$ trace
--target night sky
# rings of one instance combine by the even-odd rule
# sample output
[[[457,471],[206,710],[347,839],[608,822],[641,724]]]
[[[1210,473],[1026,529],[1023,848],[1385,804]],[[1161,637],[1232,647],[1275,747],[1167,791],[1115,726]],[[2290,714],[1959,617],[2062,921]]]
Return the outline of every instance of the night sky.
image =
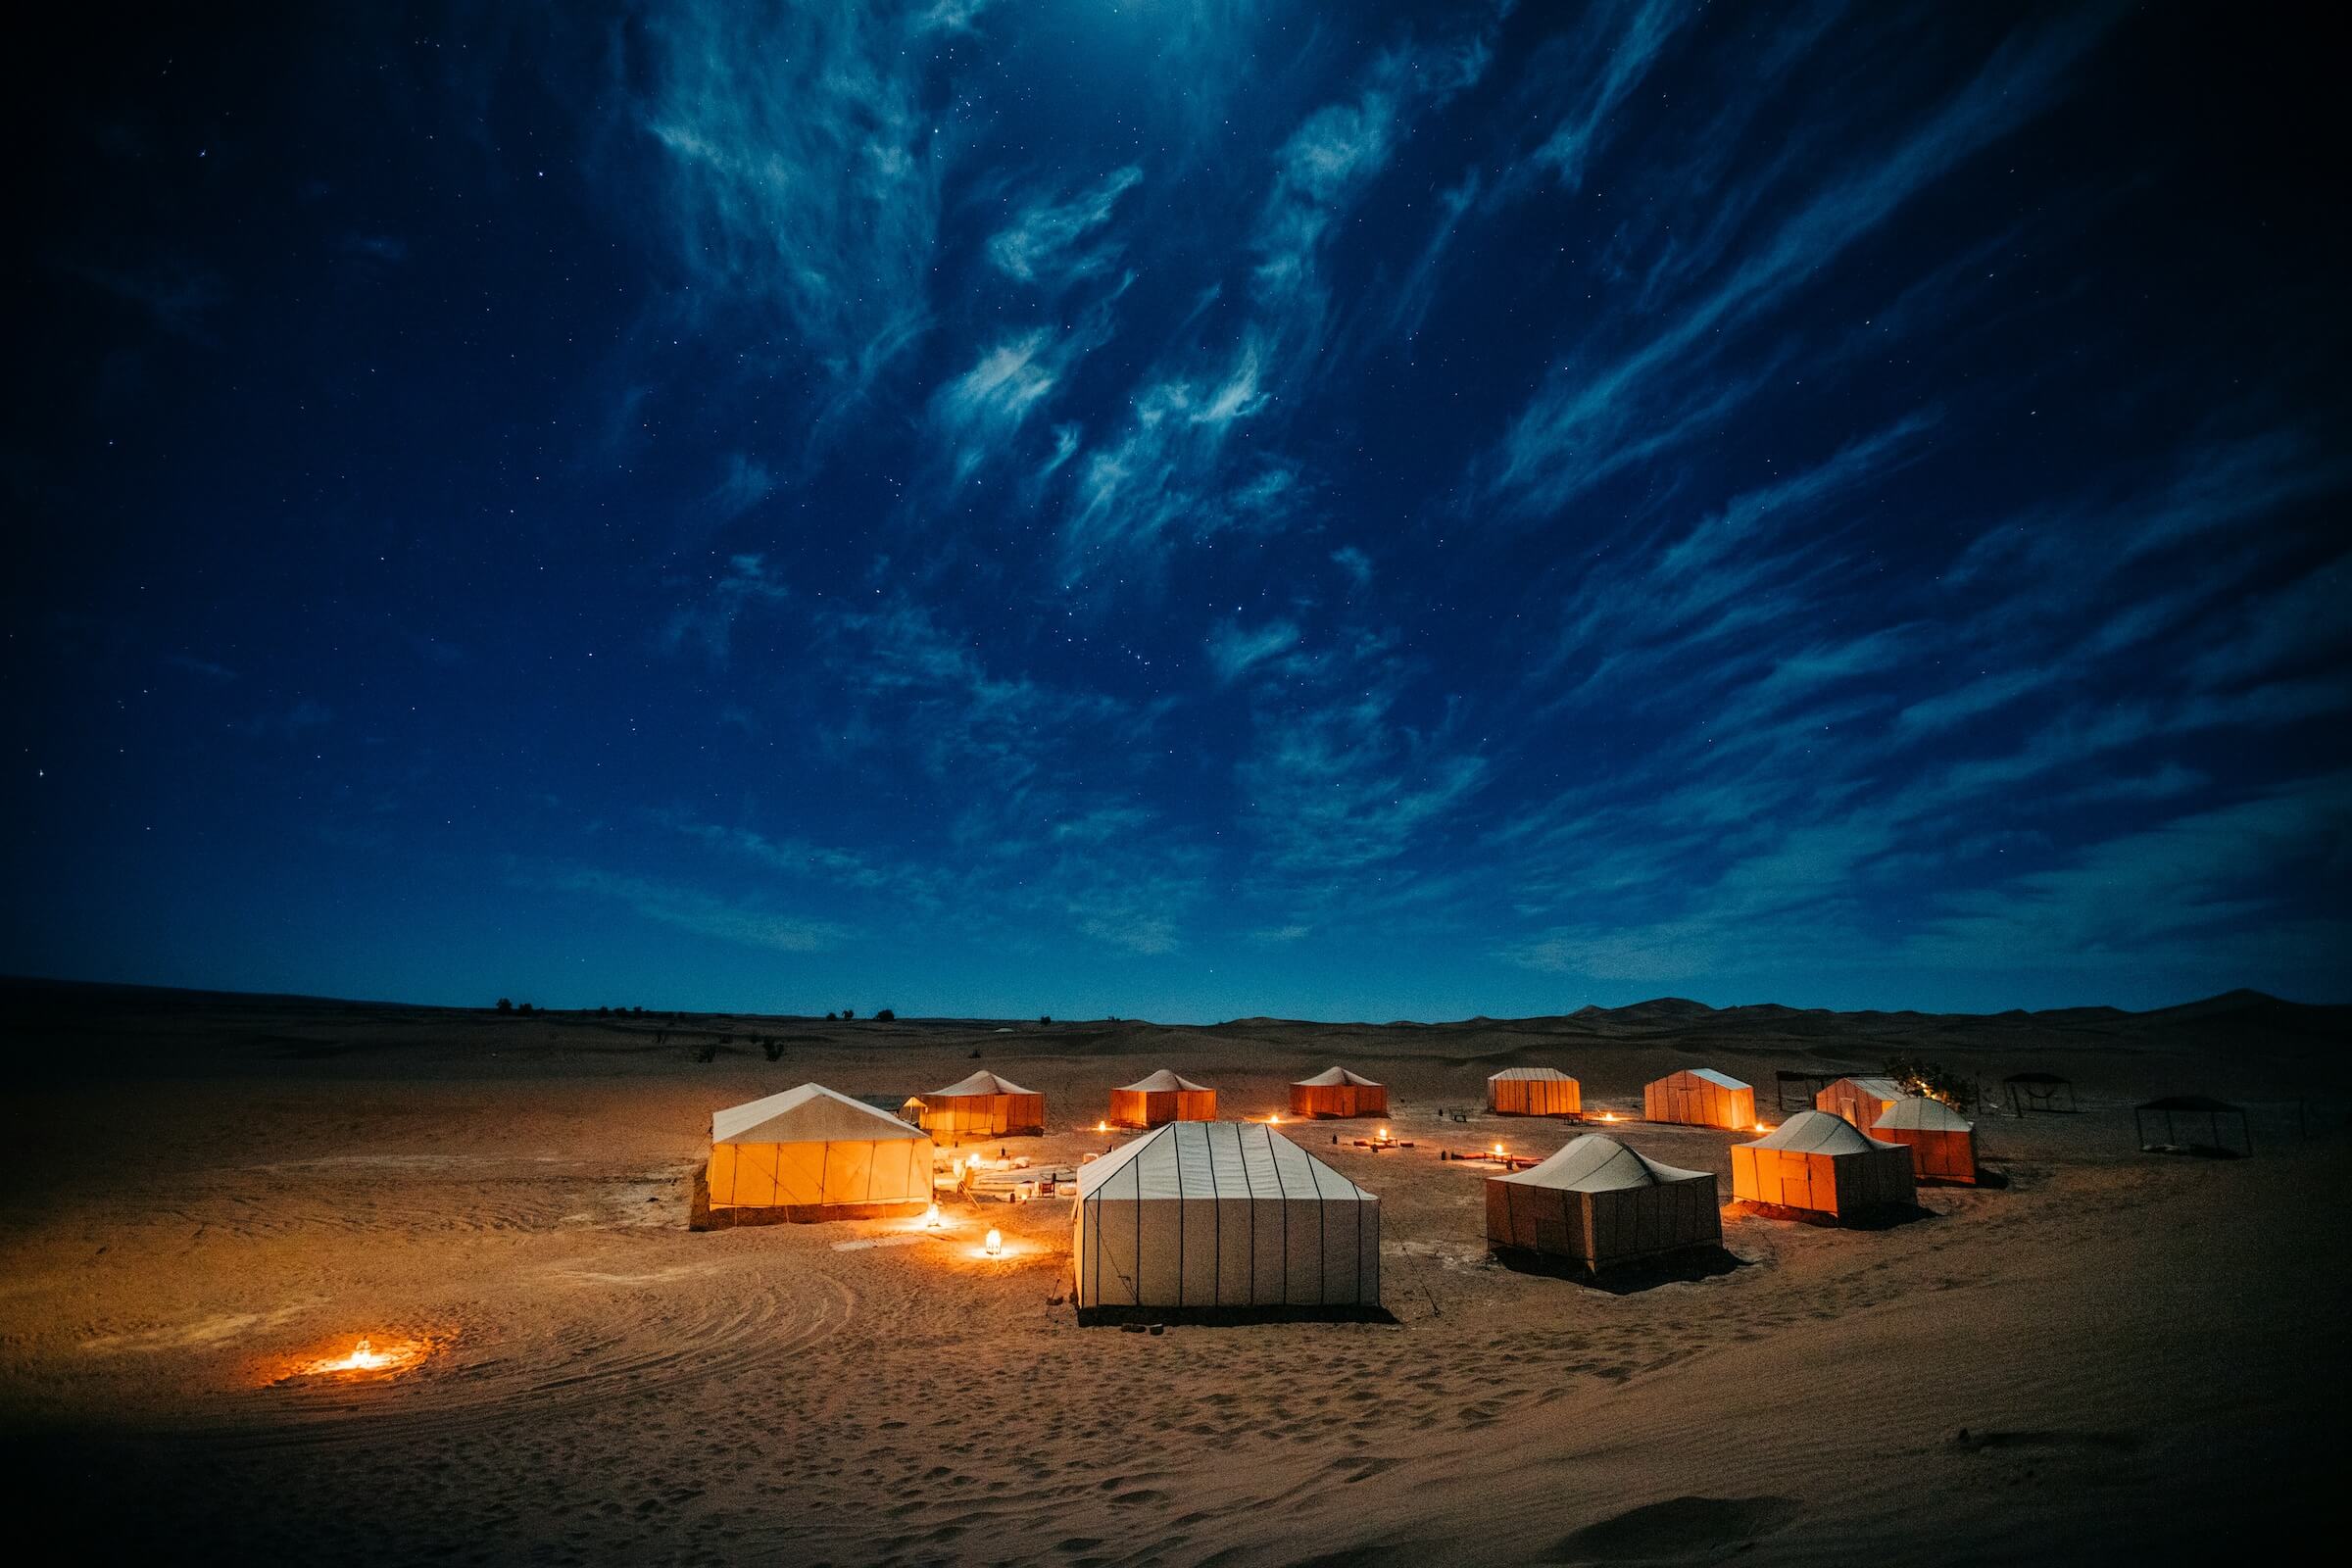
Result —
[[[1256,1013],[1369,1019],[1555,1012],[1658,995],[1851,1007],[2165,1004],[2239,985],[2343,1001],[2352,947],[2345,163],[2337,72],[2286,8],[1359,6],[1067,0],[759,11],[712,4],[76,14],[76,35],[13,51],[7,494],[4,972],[429,1001],[1207,1019]]]

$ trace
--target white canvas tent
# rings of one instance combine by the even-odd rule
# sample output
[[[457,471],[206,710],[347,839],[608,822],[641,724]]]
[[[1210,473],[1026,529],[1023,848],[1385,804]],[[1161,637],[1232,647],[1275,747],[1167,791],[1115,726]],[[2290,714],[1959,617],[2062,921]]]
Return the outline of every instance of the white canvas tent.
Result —
[[[1082,1310],[1122,1307],[1188,1308],[1349,1307],[1378,1305],[1380,1286],[1380,1200],[1263,1124],[1173,1122],[1080,1169],[1071,1236],[1076,1305]]]
[[[1644,1086],[1644,1119],[1648,1121],[1745,1130],[1757,1123],[1752,1086],[1712,1068],[1682,1069]]]
[[[1617,1263],[1681,1251],[1721,1247],[1721,1226],[1715,1175],[1661,1164],[1603,1134],[1585,1134],[1527,1170],[1486,1179],[1487,1229],[1491,1249],[1565,1258],[1593,1273]]]
[[[1735,1198],[1775,1206],[1844,1215],[1875,1207],[1910,1204],[1917,1200],[1909,1150],[1875,1141],[1839,1117],[1823,1110],[1798,1111],[1767,1136],[1730,1150]]]
[[[1581,1086],[1577,1080],[1550,1067],[1505,1068],[1488,1079],[1488,1102],[1490,1109],[1501,1114],[1540,1115],[1573,1115],[1581,1112]]]
[[[713,1113],[711,1153],[707,1172],[708,1225],[716,1226],[852,1218],[918,1211],[931,1200],[933,1145],[929,1135],[881,1109],[812,1083]]]
[[[1851,1076],[1836,1080],[1815,1095],[1815,1108],[1842,1117],[1859,1130],[1867,1130],[1875,1126],[1881,1116],[1897,1102],[1913,1097],[1902,1085],[1886,1076]]]
[[[1343,1067],[1335,1066],[1326,1071],[1290,1084],[1291,1110],[1301,1117],[1346,1118],[1388,1115],[1388,1099],[1385,1085]]]
[[[1952,1107],[1927,1097],[1912,1097],[1896,1102],[1880,1117],[1872,1129],[1872,1136],[1883,1142],[1902,1145],[1912,1152],[1915,1178],[1973,1186],[1978,1180],[1974,1124]]]

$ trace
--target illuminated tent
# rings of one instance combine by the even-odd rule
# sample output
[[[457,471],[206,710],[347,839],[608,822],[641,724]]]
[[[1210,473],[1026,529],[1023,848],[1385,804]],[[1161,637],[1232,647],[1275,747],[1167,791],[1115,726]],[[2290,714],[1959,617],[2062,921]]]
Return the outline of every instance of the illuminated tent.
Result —
[[[1796,1112],[1773,1132],[1751,1143],[1731,1147],[1734,1197],[1753,1202],[1846,1216],[1875,1207],[1910,1205],[1916,1200],[1911,1152],[1905,1147],[1874,1141],[1838,1116],[1818,1110]]]
[[[1331,1118],[1381,1116],[1388,1114],[1388,1096],[1384,1085],[1336,1065],[1326,1071],[1293,1083],[1290,1087],[1290,1105],[1294,1113],[1303,1116]]]
[[[1186,1122],[1173,1123],[1080,1168],[1071,1238],[1077,1307],[1083,1310],[1103,1307],[1342,1307],[1377,1304],[1379,1299],[1380,1200],[1263,1124]]]
[[[1644,1119],[1649,1121],[1745,1130],[1757,1124],[1753,1087],[1711,1068],[1682,1069],[1644,1086]]]
[[[933,1146],[929,1135],[887,1112],[813,1083],[713,1113],[707,1181],[709,1224],[715,1226],[854,1218],[920,1211],[931,1200]]]
[[[920,1125],[929,1133],[954,1137],[992,1137],[1015,1134],[1043,1134],[1045,1097],[983,1069],[954,1085],[921,1096]]]
[[[1486,1179],[1487,1233],[1491,1249],[1565,1258],[1593,1273],[1622,1262],[1684,1250],[1719,1247],[1722,1235],[1715,1175],[1655,1162],[1604,1134],[1585,1134],[1530,1169]]]
[[[1185,1079],[1168,1069],[1161,1069],[1137,1082],[1111,1091],[1109,1120],[1118,1126],[1151,1127],[1177,1121],[1213,1121],[1217,1114],[1215,1090]]]
[[[1881,1116],[1870,1132],[1878,1141],[1902,1145],[1911,1151],[1915,1178],[1974,1186],[1978,1180],[1973,1123],[1949,1106],[1927,1097],[1911,1097],[1897,1102]]]
[[[1496,1113],[1524,1115],[1572,1115],[1581,1112],[1581,1089],[1577,1080],[1548,1067],[1509,1068],[1492,1075],[1488,1081],[1488,1106]]]
[[[1814,1101],[1815,1108],[1842,1117],[1859,1130],[1871,1129],[1885,1113],[1898,1102],[1913,1096],[1891,1078],[1881,1076],[1851,1076],[1838,1079],[1817,1093]]]

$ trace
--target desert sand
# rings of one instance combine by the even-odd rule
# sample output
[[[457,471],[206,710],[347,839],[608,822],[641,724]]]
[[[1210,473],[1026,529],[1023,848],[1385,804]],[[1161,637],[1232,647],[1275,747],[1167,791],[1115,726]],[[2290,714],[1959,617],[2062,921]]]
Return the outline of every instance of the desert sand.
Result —
[[[2347,1012],[2238,995],[2184,1009],[1960,1018],[1656,1004],[1551,1019],[1439,1025],[1023,1023],[535,1015],[21,984],[0,989],[17,1081],[0,1215],[0,1437],[18,1504],[74,1528],[86,1555],[461,1562],[2151,1562],[2238,1553],[2288,1529],[2328,1527],[2341,1397]],[[1049,1135],[990,1145],[1074,1160],[1115,1086],[1162,1064],[1218,1087],[1227,1117],[1281,1110],[1286,1082],[1338,1061],[1390,1084],[1395,1153],[1331,1144],[1347,1122],[1301,1128],[1298,1141],[1383,1198],[1385,1322],[1081,1328],[1064,1296],[1067,1203],[952,1206],[944,1237],[886,1220],[691,1234],[687,1200],[713,1109],[813,1079],[854,1095],[921,1092],[987,1065],[1048,1095]],[[1439,1149],[1549,1152],[1578,1130],[1561,1122],[1441,1118],[1503,1065],[1560,1066],[1644,1153],[1728,1178],[1730,1133],[1640,1124],[1641,1085],[1677,1065],[1715,1065],[1752,1082],[1771,1122],[1774,1070],[1876,1070],[1902,1053],[1984,1076],[2043,1067],[2077,1080],[2081,1114],[1979,1119],[1987,1187],[1924,1189],[1916,1220],[1838,1230],[1726,1209],[1731,1270],[1622,1293],[1503,1269],[1485,1255],[1481,1166],[1440,1161]],[[2175,1091],[2224,1095],[2250,1107],[2257,1155],[2233,1162],[2140,1153],[2128,1106]],[[385,1373],[295,1376],[364,1336],[421,1354]],[[988,1225],[1004,1231],[1005,1258],[973,1255]],[[784,1041],[773,1063],[746,1035]]]

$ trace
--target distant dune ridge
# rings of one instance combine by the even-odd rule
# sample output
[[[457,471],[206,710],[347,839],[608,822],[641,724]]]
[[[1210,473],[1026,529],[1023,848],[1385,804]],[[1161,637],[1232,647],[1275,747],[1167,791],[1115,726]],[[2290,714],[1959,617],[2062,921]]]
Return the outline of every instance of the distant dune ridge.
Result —
[[[1547,1018],[1389,1026],[1254,1018],[1216,1025],[514,1012],[34,983],[0,984],[17,1092],[0,1162],[0,1464],[50,1511],[104,1521],[109,1552],[211,1558],[1192,1562],[2149,1562],[2260,1550],[2331,1476],[2341,1348],[2341,1239],[2328,1200],[2352,1171],[2351,1012],[2239,992],[2180,1007],[1963,1016],[1652,1003]],[[1227,1122],[1287,1113],[1277,1132],[1379,1200],[1377,1316],[1135,1332],[1079,1325],[1069,1301],[1069,1205],[945,1202],[939,1232],[911,1217],[691,1234],[687,1210],[716,1111],[811,1081],[884,1109],[985,1070],[1044,1097],[1048,1131],[1002,1147],[1070,1166],[1127,1137],[1094,1131],[1109,1090],[1161,1066],[1216,1087]],[[1589,1286],[1489,1259],[1485,1193],[1493,1145],[1541,1160],[1586,1129],[1484,1113],[1485,1079],[1505,1066],[1553,1066],[1580,1079],[1586,1113],[1655,1166],[1712,1175],[1727,1200],[1741,1130],[1642,1122],[1643,1086],[1682,1067],[1714,1067],[1754,1086],[1758,1119],[1780,1125],[1776,1073],[1873,1074],[1900,1054],[1986,1086],[2025,1069],[2070,1078],[2079,1115],[1977,1115],[1984,1186],[1922,1188],[1917,1208],[1851,1230],[1725,1207],[1715,1261]],[[2211,1094],[2247,1108],[2257,1157],[2208,1161],[2139,1152],[2129,1107],[2163,1094]],[[1402,1151],[1356,1148],[1362,1123],[1288,1121],[1290,1084],[1341,1062],[1382,1082]],[[416,1361],[346,1381],[301,1371],[366,1337]]]

